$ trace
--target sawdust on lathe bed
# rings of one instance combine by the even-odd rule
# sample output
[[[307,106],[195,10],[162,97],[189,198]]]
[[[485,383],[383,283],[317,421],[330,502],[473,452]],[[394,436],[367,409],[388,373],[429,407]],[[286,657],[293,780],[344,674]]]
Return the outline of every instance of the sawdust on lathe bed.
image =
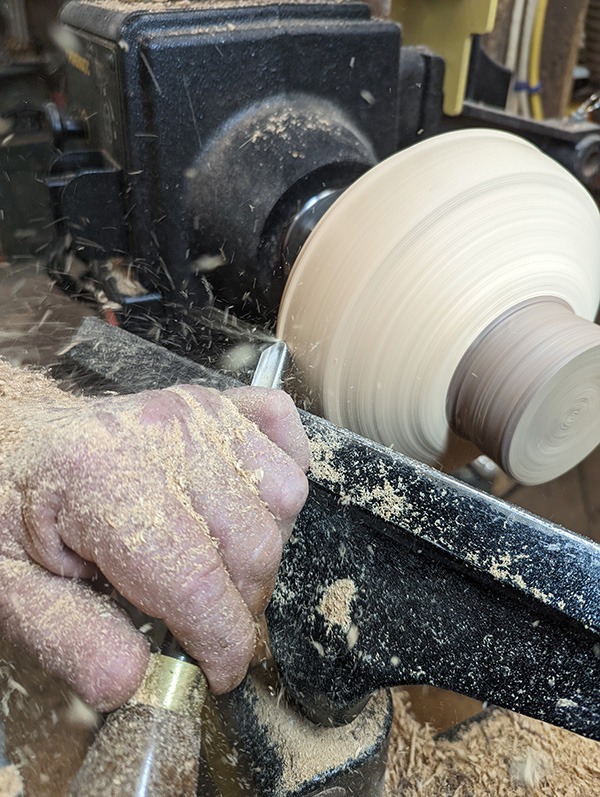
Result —
[[[337,580],[325,588],[317,610],[325,619],[330,626],[338,624],[343,632],[348,633],[351,627],[351,604],[356,594],[356,586],[354,581],[349,578]]]
[[[379,711],[384,695],[380,692],[350,725],[333,728],[318,726],[307,721],[283,699],[279,703],[265,698],[256,703],[257,718],[264,731],[268,733],[269,741],[277,750],[282,764],[281,783],[283,794],[295,792],[301,784],[305,785],[332,766],[341,766],[350,758],[358,758],[375,744],[379,728],[371,719],[373,714]]]
[[[417,722],[412,715],[407,694],[398,688],[393,693],[395,713],[388,762],[386,797],[593,797],[600,792],[600,744],[547,724],[505,710],[495,709],[477,721],[465,724],[464,729],[451,737],[440,737],[431,726]]]

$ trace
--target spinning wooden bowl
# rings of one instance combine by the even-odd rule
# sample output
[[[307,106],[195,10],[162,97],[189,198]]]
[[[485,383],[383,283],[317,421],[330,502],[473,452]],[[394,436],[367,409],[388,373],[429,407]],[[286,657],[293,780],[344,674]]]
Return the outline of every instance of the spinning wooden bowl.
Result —
[[[280,311],[277,332],[291,347],[303,400],[333,422],[426,462],[439,462],[445,457],[453,432],[468,439],[522,484],[537,484],[555,478],[578,463],[600,442],[600,329],[593,322],[600,298],[600,217],[593,199],[573,176],[526,141],[502,132],[474,129],[433,137],[384,161],[353,184],[327,212],[305,244],[288,280]]]

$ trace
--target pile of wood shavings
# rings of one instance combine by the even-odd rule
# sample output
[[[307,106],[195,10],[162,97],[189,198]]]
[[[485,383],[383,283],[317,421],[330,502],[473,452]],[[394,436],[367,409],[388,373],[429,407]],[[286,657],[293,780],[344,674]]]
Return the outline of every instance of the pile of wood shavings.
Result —
[[[15,765],[12,765],[0,768],[0,797],[21,797],[24,791],[24,784],[18,769]]]
[[[541,722],[503,710],[493,710],[479,720],[466,725],[462,731],[451,738],[439,737],[431,726],[417,722],[412,715],[407,693],[395,689],[393,694],[395,714],[388,763],[386,797],[526,797],[591,797],[600,792],[600,744]]]

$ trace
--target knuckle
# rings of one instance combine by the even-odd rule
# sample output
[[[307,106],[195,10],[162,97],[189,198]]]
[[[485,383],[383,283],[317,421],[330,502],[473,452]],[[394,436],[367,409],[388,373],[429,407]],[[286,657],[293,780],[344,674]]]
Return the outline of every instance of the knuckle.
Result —
[[[176,417],[182,417],[187,411],[188,407],[184,398],[177,393],[167,389],[159,391],[152,391],[146,394],[142,412],[142,418],[145,423],[158,423]]]
[[[302,471],[298,468],[297,472],[286,480],[281,486],[275,510],[276,516],[279,520],[284,521],[289,523],[293,522],[305,503],[308,495],[308,480]]]
[[[187,573],[176,579],[177,584],[173,595],[173,599],[177,607],[183,611],[188,607],[200,604],[203,611],[210,612],[215,610],[225,598],[227,589],[227,578],[221,557],[216,549],[212,549],[187,567]]]
[[[265,577],[270,578],[278,569],[282,553],[283,544],[281,534],[277,525],[273,522],[268,524],[264,524],[262,538],[259,543],[250,554],[249,559],[249,566],[253,572],[263,579]]]

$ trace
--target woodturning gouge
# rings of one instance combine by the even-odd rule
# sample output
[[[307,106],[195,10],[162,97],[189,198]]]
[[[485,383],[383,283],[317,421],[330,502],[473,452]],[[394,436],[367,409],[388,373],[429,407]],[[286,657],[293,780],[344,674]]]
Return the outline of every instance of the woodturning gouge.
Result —
[[[432,684],[518,711],[595,739],[600,739],[600,546],[590,541],[316,417],[302,411],[302,420],[312,444],[311,493],[284,554],[275,593],[267,613],[271,644],[283,686],[315,721],[335,724],[354,718],[374,691],[396,684]],[[117,329],[88,318],[77,333],[69,358],[125,393],[165,386],[178,382],[201,383],[224,389],[232,380]],[[325,609],[326,597],[343,582],[346,615],[338,623]]]

